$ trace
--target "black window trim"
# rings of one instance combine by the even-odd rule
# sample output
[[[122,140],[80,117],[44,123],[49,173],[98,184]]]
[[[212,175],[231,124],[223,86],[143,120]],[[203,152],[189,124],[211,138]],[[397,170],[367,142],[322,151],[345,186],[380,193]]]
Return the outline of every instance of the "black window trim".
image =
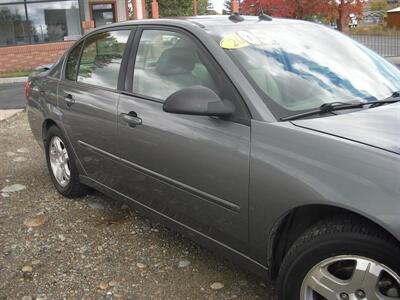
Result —
[[[82,46],[79,53],[77,61],[78,67],[79,65],[81,56],[84,43],[84,39],[82,39],[78,41],[68,50],[68,52],[65,56],[63,64],[63,66],[61,74],[61,80],[63,80],[69,82],[76,82],[78,71],[78,69],[75,78],[75,80],[72,80],[66,77],[67,67],[68,60],[72,52],[78,47]]]
[[[191,39],[204,53],[211,63],[216,65],[216,67],[235,90],[238,99],[241,103],[244,112],[246,116],[239,118],[228,119],[233,122],[244,124],[249,126],[252,115],[240,92],[229,77],[225,71],[218,62],[206,46],[192,32],[180,27],[172,25],[155,25],[151,24],[147,25],[142,25],[138,26],[133,43],[133,45],[129,56],[128,71],[125,78],[125,84],[123,94],[150,101],[162,104],[166,101],[164,100],[136,93],[133,90],[133,80],[136,57],[141,37],[144,30],[154,30],[167,31],[179,33],[184,35]]]
[[[78,87],[90,87],[117,93],[122,93],[124,89],[121,89],[125,75],[127,67],[126,65],[129,58],[129,54],[133,45],[132,41],[135,35],[137,30],[137,26],[123,26],[109,27],[91,32],[78,41],[69,49],[67,54],[64,60],[61,79],[62,81],[75,84]],[[117,80],[117,86],[115,89],[92,84],[77,81],[78,78],[81,60],[83,51],[87,40],[95,35],[100,34],[107,32],[118,31],[122,31],[130,31],[130,32],[124,52],[122,58]],[[66,78],[66,65],[69,57],[72,51],[81,44],[82,46],[79,54],[78,61],[78,67],[76,76],[74,81]]]
[[[47,77],[50,79],[56,80],[59,81],[61,80],[63,67],[64,62],[65,58],[65,57],[64,53],[51,67],[48,72],[49,72]],[[55,70],[53,69],[57,67],[61,68],[60,69],[59,75],[58,77],[52,76],[55,74],[50,75],[51,72]]]

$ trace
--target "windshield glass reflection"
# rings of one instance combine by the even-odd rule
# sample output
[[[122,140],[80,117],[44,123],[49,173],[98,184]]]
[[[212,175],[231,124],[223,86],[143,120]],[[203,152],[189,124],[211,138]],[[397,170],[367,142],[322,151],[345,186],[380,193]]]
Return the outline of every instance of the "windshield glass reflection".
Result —
[[[236,27],[220,28],[215,30],[219,39],[221,46],[226,49],[264,99],[270,99],[285,112],[296,111],[303,111],[316,108],[323,104],[338,101],[345,102],[368,101],[381,100],[390,96],[396,91],[400,91],[400,72],[397,68],[375,53],[344,35],[334,30],[311,23],[295,21],[285,21],[285,25],[279,19],[273,23],[241,26],[239,31]],[[235,43],[228,44],[223,38],[234,35]]]

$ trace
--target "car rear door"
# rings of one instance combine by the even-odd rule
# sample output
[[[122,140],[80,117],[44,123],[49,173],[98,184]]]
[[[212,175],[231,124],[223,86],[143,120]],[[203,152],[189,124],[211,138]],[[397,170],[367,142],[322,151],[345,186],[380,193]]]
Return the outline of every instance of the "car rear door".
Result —
[[[180,30],[165,28],[150,28],[142,27],[135,37],[135,42],[138,46],[133,53],[128,69],[134,70],[133,74],[128,73],[127,80],[128,92],[121,96],[118,107],[118,153],[122,162],[118,184],[118,190],[147,206],[173,219],[229,246],[242,251],[246,250],[248,235],[248,194],[250,137],[249,114],[238,93],[212,58],[199,42],[189,34]],[[195,85],[203,85],[213,90],[223,98],[231,100],[236,105],[236,113],[230,120],[203,116],[180,115],[163,112],[162,105],[167,96],[180,89]]]
[[[71,50],[67,59],[63,79],[60,83],[58,92],[59,100],[58,101],[64,128],[70,143],[73,147],[86,174],[93,179],[108,186],[113,186],[115,179],[114,173],[116,161],[112,158],[116,155],[117,115],[117,106],[119,97],[118,84],[120,68],[132,29],[127,27],[122,29],[111,29],[93,34]]]

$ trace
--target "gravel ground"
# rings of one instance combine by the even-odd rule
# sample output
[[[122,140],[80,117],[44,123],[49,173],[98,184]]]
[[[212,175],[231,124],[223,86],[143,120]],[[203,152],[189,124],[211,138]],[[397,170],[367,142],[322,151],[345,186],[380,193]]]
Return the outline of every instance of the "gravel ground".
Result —
[[[0,299],[206,299],[271,299],[272,290],[269,284],[239,268],[161,225],[153,222],[122,203],[108,198],[97,192],[76,200],[69,200],[59,195],[53,187],[47,172],[44,155],[32,137],[26,118],[26,114],[22,113],[9,120],[0,122],[0,189],[21,189],[16,192],[0,192]]]

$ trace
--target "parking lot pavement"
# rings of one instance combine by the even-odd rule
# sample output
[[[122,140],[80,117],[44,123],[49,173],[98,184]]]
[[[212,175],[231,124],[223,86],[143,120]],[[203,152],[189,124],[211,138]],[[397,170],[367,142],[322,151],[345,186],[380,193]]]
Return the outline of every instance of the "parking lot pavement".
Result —
[[[88,196],[74,200],[64,198],[57,193],[50,182],[43,153],[32,137],[24,112],[0,123],[0,189],[7,189],[0,194],[0,299],[20,299],[24,296],[47,299],[227,299],[271,299],[271,287],[261,279],[242,270],[233,264],[193,243],[161,225],[153,222],[120,202],[111,200],[96,191]]]
[[[17,82],[15,83],[1,83],[0,86],[0,109],[13,109],[24,108],[26,105],[26,100],[24,92],[24,83],[22,82]]]

